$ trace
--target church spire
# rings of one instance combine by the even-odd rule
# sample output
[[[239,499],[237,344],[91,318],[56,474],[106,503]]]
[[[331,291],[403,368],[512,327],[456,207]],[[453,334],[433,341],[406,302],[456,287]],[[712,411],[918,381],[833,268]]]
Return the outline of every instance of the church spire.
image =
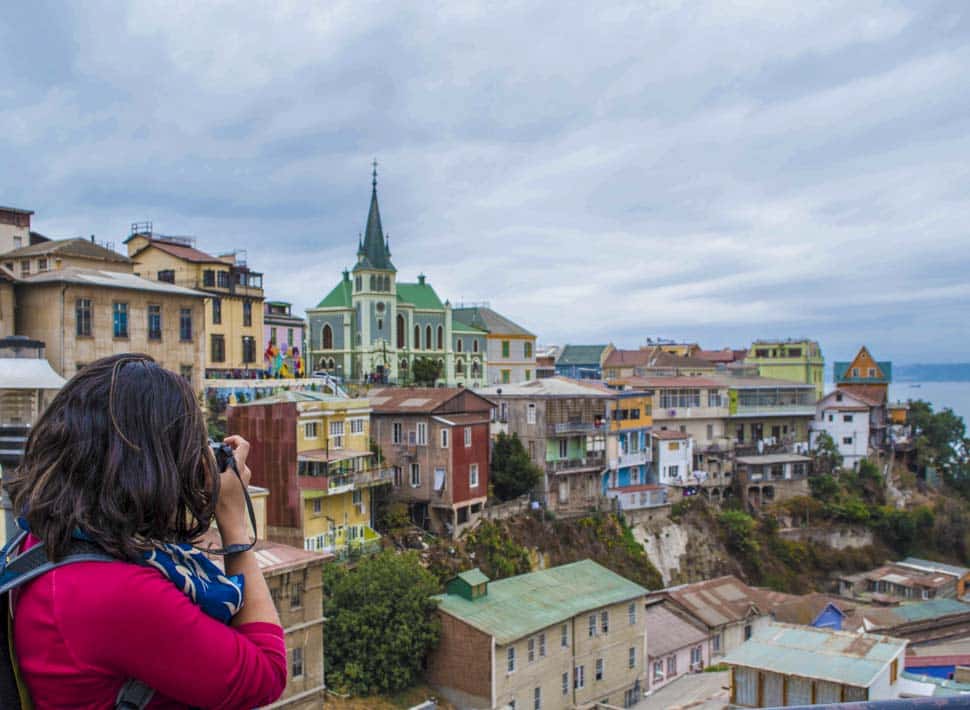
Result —
[[[376,189],[377,183],[377,163],[376,158],[373,162],[372,179],[372,192],[369,212],[364,233],[363,243],[359,245],[358,255],[359,259],[355,270],[367,268],[381,270],[396,271],[390,259],[390,251],[382,229]]]

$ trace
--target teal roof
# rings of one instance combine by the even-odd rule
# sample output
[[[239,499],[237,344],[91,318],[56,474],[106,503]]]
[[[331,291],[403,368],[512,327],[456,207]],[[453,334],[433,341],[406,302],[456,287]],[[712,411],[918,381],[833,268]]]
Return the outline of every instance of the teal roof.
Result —
[[[571,618],[579,614],[644,596],[648,590],[589,560],[573,563],[488,583],[487,595],[472,601],[454,594],[447,594],[436,596],[441,610],[494,637],[497,643],[506,644]]]
[[[897,564],[926,568],[932,570],[945,572],[962,578],[970,573],[970,569],[963,567],[952,565],[920,558],[908,557]]]
[[[579,365],[594,364],[599,366],[601,357],[603,352],[607,346],[605,345],[566,345],[559,357],[556,361],[556,365]]]
[[[850,376],[849,369],[852,363],[844,361],[837,361],[834,365],[834,378],[835,384],[884,384],[892,382],[892,363],[889,361],[876,361],[877,365],[884,375],[884,377],[854,377]]]
[[[914,622],[927,620],[955,614],[970,612],[970,606],[954,599],[942,598],[908,604],[902,604],[892,609],[893,613],[909,622]]]
[[[322,300],[317,304],[316,308],[333,308],[337,307],[348,308],[352,308],[352,302],[351,298],[352,292],[352,285],[349,280],[344,279]]]
[[[771,623],[756,632],[752,638],[729,653],[723,660],[726,664],[748,667],[777,673],[821,680],[858,687],[869,687],[888,663],[905,649],[906,641],[876,634],[861,634],[804,626],[776,623]]]
[[[354,266],[354,271],[368,269],[397,271],[390,259],[390,253],[388,241],[382,229],[376,190],[376,168],[375,170],[372,185],[372,193],[369,212],[363,241],[358,247],[358,263]]]
[[[457,577],[472,586],[490,582],[489,578],[478,568],[475,568],[458,574]]]
[[[443,310],[444,306],[433,288],[428,283],[402,283],[398,282],[396,286],[398,301],[410,304],[419,309],[434,309]]]
[[[909,680],[935,685],[932,696],[935,697],[949,697],[970,694],[970,684],[957,682],[952,680],[947,680],[937,677],[921,674],[911,671],[901,671],[900,676]]]

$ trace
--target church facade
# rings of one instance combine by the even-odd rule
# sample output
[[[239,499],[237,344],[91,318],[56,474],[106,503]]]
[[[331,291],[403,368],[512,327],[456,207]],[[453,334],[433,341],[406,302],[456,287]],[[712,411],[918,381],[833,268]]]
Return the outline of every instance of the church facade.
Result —
[[[476,387],[486,384],[487,360],[487,331],[454,319],[450,302],[441,300],[422,273],[415,282],[400,282],[392,260],[388,240],[382,229],[374,171],[370,207],[363,239],[358,241],[357,260],[352,270],[343,272],[341,281],[313,308],[307,310],[309,332],[308,361],[314,371],[324,371],[352,382],[377,382],[406,385],[413,381],[411,374],[416,359],[431,358],[441,365],[441,375],[437,385]]]

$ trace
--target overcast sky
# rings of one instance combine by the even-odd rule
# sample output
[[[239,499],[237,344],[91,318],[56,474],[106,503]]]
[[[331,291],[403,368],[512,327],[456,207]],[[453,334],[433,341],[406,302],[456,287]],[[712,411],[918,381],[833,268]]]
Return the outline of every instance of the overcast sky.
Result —
[[[366,3],[175,3],[86,2],[7,4],[0,37],[0,203],[35,210],[34,229],[54,238],[93,234],[120,247],[133,220],[153,220],[156,232],[193,235],[205,251],[246,248],[251,266],[265,273],[266,297],[291,301],[298,312],[318,302],[352,263],[369,204],[371,159],[378,158],[381,213],[401,281],[425,272],[443,300],[482,300],[537,333],[541,343],[607,342],[633,347],[649,336],[696,340],[710,348],[747,345],[755,337],[810,336],[820,340],[827,360],[849,357],[865,342],[877,357],[901,362],[970,360],[970,4],[959,2],[632,3]]]

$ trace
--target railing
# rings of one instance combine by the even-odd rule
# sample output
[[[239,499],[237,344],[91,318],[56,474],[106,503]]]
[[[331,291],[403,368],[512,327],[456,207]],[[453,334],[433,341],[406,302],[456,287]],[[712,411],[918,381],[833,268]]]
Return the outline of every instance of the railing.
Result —
[[[739,405],[736,410],[731,416],[752,416],[761,415],[784,416],[815,416],[816,409],[814,404],[782,404],[778,405]]]
[[[394,473],[392,469],[373,469],[368,471],[364,471],[356,474],[355,482],[359,485],[367,486],[367,485],[388,483],[393,481]]]
[[[605,468],[605,455],[601,452],[594,452],[580,458],[566,459],[547,462],[547,468],[555,472],[584,469],[585,468]]]
[[[598,427],[594,422],[562,422],[548,425],[547,429],[550,434],[583,433],[593,432],[604,427]]]
[[[652,455],[649,449],[645,449],[645,450],[633,453],[629,453],[621,454],[616,461],[618,467],[624,467],[638,465],[643,465],[652,461]]]

